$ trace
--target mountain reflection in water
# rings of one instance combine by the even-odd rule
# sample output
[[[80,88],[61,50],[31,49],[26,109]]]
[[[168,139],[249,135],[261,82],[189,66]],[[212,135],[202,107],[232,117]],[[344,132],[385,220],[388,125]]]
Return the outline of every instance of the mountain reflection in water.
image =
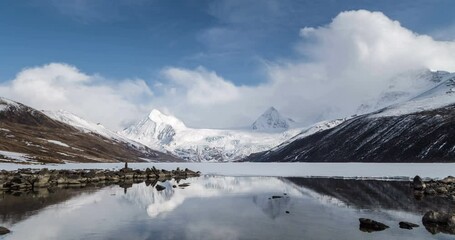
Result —
[[[0,196],[0,214],[1,224],[11,229],[13,233],[5,235],[5,239],[450,239],[451,235],[441,234],[432,235],[422,227],[411,230],[398,229],[398,221],[408,221],[421,224],[421,218],[424,212],[431,209],[448,210],[454,206],[451,200],[434,197],[420,200],[414,199],[409,183],[397,181],[351,180],[320,178],[233,177],[217,176],[203,176],[179,181],[173,180],[162,182],[133,183],[97,188],[67,189],[55,189],[41,193],[27,193],[17,196],[6,194]],[[368,217],[385,223],[392,227],[382,232],[364,233],[358,230],[358,217]],[[157,183],[167,188],[160,192],[154,187]],[[186,187],[177,187],[184,183],[190,184]]]

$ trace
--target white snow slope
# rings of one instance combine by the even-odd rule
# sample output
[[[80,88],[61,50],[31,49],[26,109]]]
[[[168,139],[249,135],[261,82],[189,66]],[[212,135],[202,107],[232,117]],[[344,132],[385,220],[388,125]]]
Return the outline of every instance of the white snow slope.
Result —
[[[123,131],[124,136],[156,149],[157,148],[171,152],[184,160],[196,162],[221,162],[238,160],[253,153],[268,150],[299,134],[309,134],[333,127],[339,123],[334,124],[330,124],[323,122],[310,127],[310,129],[294,127],[296,128],[289,128],[296,125],[293,121],[281,116],[276,109],[272,107],[258,118],[251,128],[238,130],[203,129],[187,128],[183,122],[174,117],[165,115],[157,110],[153,110],[148,117]]]
[[[96,134],[114,140],[114,141],[127,144],[131,146],[134,146],[139,149],[145,149],[146,147],[140,143],[125,137],[117,133],[106,128],[102,125],[87,121],[69,112],[63,110],[53,111],[47,111],[43,110],[42,112],[54,120],[62,122],[74,127],[82,132]],[[152,148],[154,150],[158,150],[153,148]]]
[[[160,148],[171,152],[187,161],[205,162],[210,161],[216,162],[221,161],[231,161],[238,160],[252,153],[267,150],[298,134],[303,128],[296,128],[288,129],[291,125],[289,124],[290,120],[282,117],[275,108],[270,108],[253,124],[251,129],[231,130],[209,129],[198,129],[186,127],[183,122],[172,116],[165,115],[157,110],[153,110],[148,117],[138,123],[126,129],[122,133],[124,136],[156,149]]]
[[[372,115],[372,117],[379,117],[396,116],[429,110],[430,110],[446,106],[451,104],[455,104],[455,73],[451,73],[443,76],[440,82],[431,88],[416,96],[407,101],[400,103],[392,105]]]

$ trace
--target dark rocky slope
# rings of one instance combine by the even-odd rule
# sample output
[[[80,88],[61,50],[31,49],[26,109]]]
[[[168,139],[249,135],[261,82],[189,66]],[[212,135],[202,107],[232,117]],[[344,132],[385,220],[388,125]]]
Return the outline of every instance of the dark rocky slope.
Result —
[[[334,128],[319,132],[304,138],[277,147],[269,151],[253,154],[242,161],[275,162],[455,162],[455,104],[437,109],[396,116],[378,117],[373,114],[363,115],[349,120]]]
[[[64,123],[54,120],[37,110],[19,103],[0,98],[0,151],[15,152],[28,155],[31,161],[40,162],[44,162],[61,163],[65,161],[78,162],[140,162],[146,159],[154,161],[180,161],[180,159],[168,154],[155,151],[145,146],[139,146],[113,140],[93,133],[86,133]],[[16,159],[11,159],[0,152],[0,161],[14,162]]]

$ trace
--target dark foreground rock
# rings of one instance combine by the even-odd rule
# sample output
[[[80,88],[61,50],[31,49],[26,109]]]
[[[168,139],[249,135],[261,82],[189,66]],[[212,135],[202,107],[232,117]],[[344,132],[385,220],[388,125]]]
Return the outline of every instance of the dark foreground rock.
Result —
[[[413,223],[407,222],[399,222],[399,227],[403,229],[408,229],[410,230],[414,228],[419,227],[419,225]]]
[[[433,234],[436,234],[442,232],[442,233],[451,234],[455,234],[455,215],[447,213],[435,211],[430,211],[426,213],[425,214],[422,219],[422,222],[426,229]]]
[[[423,216],[422,221],[422,223],[425,224],[435,224],[451,226],[455,226],[455,215],[442,212],[434,211],[429,211]]]
[[[390,227],[384,224],[370,219],[364,218],[359,218],[359,220],[360,224],[359,229],[364,232],[370,232],[381,231],[386,229]]]
[[[417,176],[415,176],[413,180],[413,184],[414,190],[424,190],[426,185],[425,184],[418,174]]]
[[[4,235],[10,233],[10,230],[4,227],[0,226],[0,235]]]
[[[21,169],[14,171],[0,171],[0,192],[28,191],[40,188],[51,188],[55,186],[83,187],[88,184],[105,183],[113,183],[122,184],[123,182],[140,181],[152,182],[159,179],[183,179],[191,177],[196,177],[200,176],[200,172],[195,172],[188,169],[182,170],[178,169],[170,171],[164,170],[159,170],[154,167],[143,170],[134,170],[125,165],[125,167],[117,171],[115,170],[84,169],[78,170],[68,170],[28,169]]]
[[[158,190],[156,191],[161,191],[166,189],[167,188],[161,185],[156,185],[156,187],[154,187]]]

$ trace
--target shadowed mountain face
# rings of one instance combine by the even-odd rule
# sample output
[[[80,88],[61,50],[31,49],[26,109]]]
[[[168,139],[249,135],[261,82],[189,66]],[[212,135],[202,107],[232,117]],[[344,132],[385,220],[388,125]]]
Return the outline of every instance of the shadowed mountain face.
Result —
[[[455,129],[453,125],[455,121],[455,104],[445,107],[432,110],[397,116],[387,116],[383,117],[373,115],[381,112],[361,116],[347,121],[334,128],[320,132],[314,134],[268,151],[252,154],[243,161],[274,162],[455,162]]]
[[[152,150],[144,146],[139,147],[137,146],[107,138],[94,133],[84,132],[66,124],[52,119],[39,111],[19,103],[0,98],[0,152],[0,159],[5,159],[5,161],[17,161],[17,159],[8,156],[10,152],[23,154],[27,155],[28,160],[38,162],[44,162],[61,163],[65,161],[84,162],[117,162],[121,161],[140,162],[146,159],[156,161],[180,161],[176,157]]]
[[[389,181],[367,180],[343,179],[319,178],[286,178],[284,179],[296,185],[316,192],[319,194],[332,197],[351,207],[360,209],[381,210],[393,210],[409,212],[423,215],[427,211],[437,209],[447,211],[455,209],[455,201],[451,199],[437,196],[426,196],[421,199],[414,198],[413,190],[410,185],[410,182],[404,181]]]

